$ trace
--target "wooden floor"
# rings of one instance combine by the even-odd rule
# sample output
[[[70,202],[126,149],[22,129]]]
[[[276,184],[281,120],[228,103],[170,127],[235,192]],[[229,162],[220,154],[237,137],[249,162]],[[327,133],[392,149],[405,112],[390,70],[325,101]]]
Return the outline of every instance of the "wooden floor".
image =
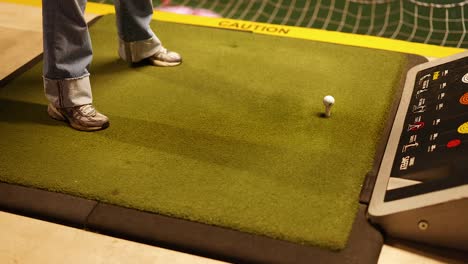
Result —
[[[3,212],[0,211],[0,263],[5,264],[15,263],[27,264],[32,263],[36,264],[43,263],[51,264],[60,263],[177,263],[191,263],[198,264],[224,263],[218,261],[169,250],[106,236],[82,230]],[[42,52],[41,17],[41,12],[40,8],[4,3],[0,2],[0,75],[0,80],[7,76]],[[432,252],[426,248],[404,246],[397,242],[392,242],[392,245],[387,244],[383,247],[378,264],[397,263],[463,263],[453,258]],[[87,14],[87,19],[91,20],[95,16]]]

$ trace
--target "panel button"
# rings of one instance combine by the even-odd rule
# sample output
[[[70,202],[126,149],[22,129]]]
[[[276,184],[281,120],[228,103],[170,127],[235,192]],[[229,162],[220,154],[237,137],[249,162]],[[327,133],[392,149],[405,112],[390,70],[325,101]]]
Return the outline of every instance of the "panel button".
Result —
[[[466,93],[460,97],[459,102],[463,105],[468,105],[468,92]]]
[[[404,145],[403,144],[402,153],[405,153],[408,149],[413,148],[415,148],[419,146],[419,143],[417,142],[413,142],[415,143],[412,143]]]
[[[468,122],[466,122],[464,123],[458,127],[457,132],[461,134],[468,134]]]
[[[446,148],[453,148],[457,147],[461,144],[461,140],[459,139],[456,139],[449,141],[446,146],[448,147]]]
[[[423,122],[414,122],[413,124],[409,124],[407,130],[408,131],[416,131],[424,127],[425,123]]]
[[[468,73],[466,73],[462,78],[462,82],[464,83],[468,83]]]

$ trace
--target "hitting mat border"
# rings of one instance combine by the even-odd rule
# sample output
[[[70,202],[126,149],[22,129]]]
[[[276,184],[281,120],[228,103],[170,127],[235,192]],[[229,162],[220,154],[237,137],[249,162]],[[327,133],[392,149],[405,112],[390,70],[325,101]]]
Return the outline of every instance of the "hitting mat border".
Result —
[[[311,263],[315,262],[324,263],[377,263],[384,239],[382,234],[368,222],[366,217],[367,207],[384,148],[381,146],[377,150],[373,169],[367,176],[361,192],[359,209],[346,248],[340,251],[333,251],[317,247],[311,247],[258,235],[246,233],[229,229],[127,208],[77,197],[65,194],[0,182],[0,209],[9,212],[84,229],[147,244],[220,260],[239,263]],[[393,122],[397,108],[394,104],[389,115],[388,124],[384,131],[380,145],[386,144],[388,137],[388,128]],[[414,55],[408,55],[408,63],[403,73],[413,66],[426,61],[422,57]],[[400,87],[403,83],[407,74],[403,74]],[[403,91],[401,86],[398,91],[398,96]]]
[[[65,194],[0,182],[0,209],[4,211],[83,229],[129,240],[224,261],[239,263],[312,263],[316,261],[323,263],[376,263],[378,259],[383,243],[383,235],[369,223],[366,218],[367,205],[361,204],[351,232],[347,247],[340,251],[333,251],[315,247],[306,246],[263,236],[246,233],[224,228],[127,208],[77,197]]]

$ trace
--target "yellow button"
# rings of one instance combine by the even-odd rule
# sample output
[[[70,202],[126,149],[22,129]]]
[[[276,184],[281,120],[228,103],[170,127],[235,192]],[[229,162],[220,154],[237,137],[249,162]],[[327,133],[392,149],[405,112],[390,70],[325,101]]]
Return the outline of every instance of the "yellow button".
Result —
[[[463,134],[468,134],[468,122],[465,122],[465,123],[459,126],[457,130],[458,133]]]

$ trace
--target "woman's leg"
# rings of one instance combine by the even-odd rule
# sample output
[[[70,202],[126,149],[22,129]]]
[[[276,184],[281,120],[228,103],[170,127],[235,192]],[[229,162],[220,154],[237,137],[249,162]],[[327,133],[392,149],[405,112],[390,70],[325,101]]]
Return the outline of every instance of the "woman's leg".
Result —
[[[49,102],[48,113],[52,118],[68,122],[75,129],[91,131],[104,128],[109,125],[108,118],[96,111],[92,105],[92,96],[88,68],[92,60],[92,53],[91,42],[86,21],[83,15],[87,0],[43,0],[43,35],[44,57],[43,73],[45,94]]]

